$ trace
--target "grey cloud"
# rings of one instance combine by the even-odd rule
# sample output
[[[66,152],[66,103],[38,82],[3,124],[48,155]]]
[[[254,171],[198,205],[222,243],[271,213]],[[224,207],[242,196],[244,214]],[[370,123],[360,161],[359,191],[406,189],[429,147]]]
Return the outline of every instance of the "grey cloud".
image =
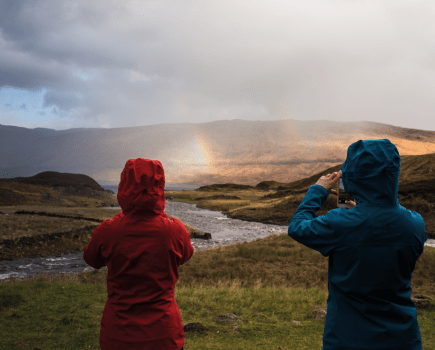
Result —
[[[20,107],[20,109],[26,110],[27,108],[26,104],[24,102]]]
[[[410,127],[435,129],[435,122],[428,122],[434,107],[433,59],[435,55],[432,32],[435,28],[431,20],[435,12],[434,5],[428,2],[384,1],[281,1],[271,2],[237,0],[213,2],[195,1],[108,1],[24,0],[0,1],[0,85],[31,89],[47,89],[43,106],[53,106],[57,114],[92,119],[96,125],[129,126],[171,122],[197,122],[221,119],[293,119],[369,120]]]
[[[45,94],[43,107],[48,107],[54,105],[65,111],[69,111],[70,110],[81,105],[81,100],[75,93],[68,91],[59,91],[53,90],[55,91],[49,91]]]

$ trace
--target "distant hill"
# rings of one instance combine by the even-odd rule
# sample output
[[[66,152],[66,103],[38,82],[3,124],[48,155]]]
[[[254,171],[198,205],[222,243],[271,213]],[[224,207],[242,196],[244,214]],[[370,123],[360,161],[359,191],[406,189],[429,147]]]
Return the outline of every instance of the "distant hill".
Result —
[[[49,170],[65,173],[76,173],[88,175],[100,183],[118,183],[127,159],[140,157],[160,160],[164,166],[167,183],[193,183],[203,185],[229,183],[256,185],[262,181],[273,181],[286,183],[306,178],[325,169],[344,162],[348,146],[359,139],[378,139],[387,138],[396,145],[401,156],[431,154],[435,153],[435,131],[428,131],[402,128],[380,123],[364,122],[299,121],[293,120],[267,121],[227,120],[207,123],[164,124],[138,127],[106,129],[73,129],[59,131],[41,128],[31,129],[19,127],[0,125],[0,178],[27,177]]]
[[[7,179],[0,179],[0,206],[5,206],[29,204],[51,204],[61,206],[92,206],[96,207],[113,206],[117,206],[118,204],[113,192],[103,188],[93,179],[86,175],[80,174],[62,173],[51,171],[46,171],[30,177],[22,177]]]
[[[70,187],[82,190],[87,188],[98,191],[104,191],[104,189],[93,179],[87,175],[79,174],[61,173],[53,171],[46,171],[30,177],[22,177],[5,180],[8,181],[15,181],[23,183],[43,185],[46,186],[57,186]]]

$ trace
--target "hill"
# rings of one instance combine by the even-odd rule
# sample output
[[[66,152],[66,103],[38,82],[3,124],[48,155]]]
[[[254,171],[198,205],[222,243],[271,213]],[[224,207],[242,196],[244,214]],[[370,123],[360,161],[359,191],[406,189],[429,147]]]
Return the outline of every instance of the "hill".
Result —
[[[178,200],[186,200],[204,208],[221,211],[231,217],[244,220],[275,224],[288,225],[294,213],[311,185],[315,184],[320,177],[341,169],[342,163],[328,168],[309,177],[287,183],[283,183],[272,181],[264,181],[259,183],[254,187],[245,188],[238,185],[215,185],[203,187],[192,191],[173,192],[169,190],[167,194]],[[427,236],[435,239],[435,154],[425,154],[427,155],[401,156],[401,171],[399,179],[399,187],[398,196],[400,204],[406,208],[418,212],[425,220]],[[337,208],[335,196],[330,195],[317,215],[325,215],[329,210]],[[239,200],[230,199],[238,196]]]
[[[30,177],[22,177],[7,179],[0,179],[0,206],[29,205],[40,204],[72,207],[79,206],[99,207],[112,206],[118,206],[117,200],[114,196],[112,191],[103,189],[94,179],[86,175],[80,174],[62,173],[51,171],[45,171]]]
[[[307,178],[325,169],[342,163],[345,159],[348,145],[361,139],[378,139],[387,138],[397,146],[401,156],[428,154],[435,152],[435,131],[428,131],[402,128],[380,123],[364,122],[296,121],[290,120],[260,121],[230,120],[205,123],[165,124],[128,128],[100,129],[73,129],[59,131],[39,128],[31,129],[0,125],[0,178],[26,177],[49,170],[65,173],[78,173],[87,175],[99,182],[116,183],[127,160],[140,157],[160,160],[164,166],[167,183],[193,183],[202,185],[232,183],[255,185],[262,181],[272,181],[287,183]]]

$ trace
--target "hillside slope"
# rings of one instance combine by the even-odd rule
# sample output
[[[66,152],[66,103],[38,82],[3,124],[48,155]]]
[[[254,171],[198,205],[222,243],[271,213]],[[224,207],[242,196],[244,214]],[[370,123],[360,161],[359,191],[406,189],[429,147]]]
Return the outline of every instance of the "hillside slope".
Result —
[[[0,177],[30,176],[48,170],[70,173],[86,174],[99,182],[117,183],[127,159],[140,157],[160,160],[164,166],[167,183],[195,183],[200,184],[233,183],[253,185],[266,180],[282,182],[290,182],[306,178],[325,169],[344,162],[348,145],[361,139],[378,139],[387,138],[396,145],[401,155],[417,155],[435,153],[435,132],[402,128],[380,123],[364,122],[296,121],[298,120],[262,121],[230,120],[205,123],[166,124],[129,128],[101,129],[75,129],[58,131],[46,129],[30,129],[0,125]]]
[[[86,175],[80,174],[62,173],[50,171],[46,171],[35,175],[31,177],[22,177],[10,179],[0,179],[0,206],[31,205],[50,205],[64,207],[95,207],[118,206],[117,200],[112,191],[103,189],[95,180]]]
[[[244,220],[275,224],[288,225],[294,213],[297,209],[309,187],[317,182],[321,176],[340,170],[342,164],[338,164],[306,178],[288,183],[282,183],[274,181],[262,181],[254,187],[244,187],[232,184],[220,185],[211,185],[192,191],[174,192],[168,191],[168,195],[176,199],[187,199],[200,207],[222,211],[230,217]],[[427,236],[435,239],[435,154],[425,154],[427,155],[407,156],[401,156],[401,171],[399,179],[399,187],[398,196],[400,204],[406,208],[418,212],[425,220]],[[317,215],[325,215],[329,210],[337,208],[335,195],[330,195]],[[226,199],[222,196],[237,197],[240,200]],[[215,196],[219,196],[220,199],[214,200]]]

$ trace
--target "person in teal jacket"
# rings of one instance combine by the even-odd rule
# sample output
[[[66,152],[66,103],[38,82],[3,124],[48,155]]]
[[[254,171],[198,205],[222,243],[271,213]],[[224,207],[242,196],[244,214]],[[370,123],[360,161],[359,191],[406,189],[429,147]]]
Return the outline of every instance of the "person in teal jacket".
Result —
[[[365,350],[369,349],[390,350],[422,350],[422,344],[415,306],[411,298],[411,278],[416,262],[423,251],[426,238],[424,219],[416,212],[407,209],[400,205],[397,195],[401,160],[397,148],[387,139],[381,140],[361,140],[349,146],[346,160],[343,164],[340,172],[321,177],[316,184],[311,186],[292,218],[288,230],[289,236],[300,243],[319,252],[324,256],[329,256],[327,313],[323,337],[323,350]],[[322,206],[330,192],[337,195],[336,191],[331,189],[341,176],[345,192],[356,198],[351,209],[340,208],[328,211],[327,215],[315,217],[316,213]]]

